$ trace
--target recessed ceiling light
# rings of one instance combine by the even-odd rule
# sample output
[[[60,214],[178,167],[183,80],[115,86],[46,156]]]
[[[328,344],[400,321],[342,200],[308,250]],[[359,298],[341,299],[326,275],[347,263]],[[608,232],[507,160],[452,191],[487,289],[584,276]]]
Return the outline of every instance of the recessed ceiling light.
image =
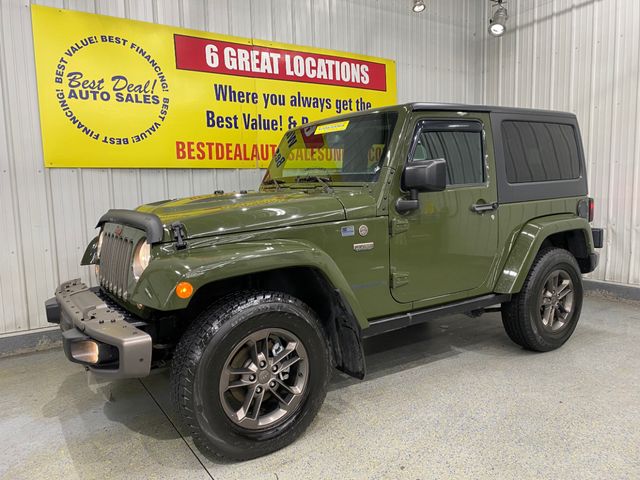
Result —
[[[414,0],[413,10],[413,12],[418,13],[419,13],[425,10],[426,6],[423,0]]]

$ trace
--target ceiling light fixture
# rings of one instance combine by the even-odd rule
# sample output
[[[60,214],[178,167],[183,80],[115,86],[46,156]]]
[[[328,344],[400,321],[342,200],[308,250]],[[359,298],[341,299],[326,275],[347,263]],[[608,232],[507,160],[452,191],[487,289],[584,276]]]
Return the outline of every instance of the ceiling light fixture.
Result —
[[[491,0],[493,3],[493,7],[497,7],[489,21],[489,33],[495,37],[499,37],[503,35],[506,31],[506,23],[508,19],[508,13],[503,0]]]
[[[426,6],[423,0],[414,0],[413,11],[413,12],[418,13],[420,13],[425,10]]]

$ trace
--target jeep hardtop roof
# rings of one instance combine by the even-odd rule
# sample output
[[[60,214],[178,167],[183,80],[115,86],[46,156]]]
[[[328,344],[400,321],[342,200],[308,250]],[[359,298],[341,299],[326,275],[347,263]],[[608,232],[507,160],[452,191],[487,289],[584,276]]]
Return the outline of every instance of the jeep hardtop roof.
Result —
[[[568,112],[523,108],[483,105],[461,104],[437,103],[415,102],[401,105],[409,108],[415,111],[465,111],[512,114],[527,115],[548,115],[556,117],[561,116],[565,116],[571,118],[575,118],[575,114]]]
[[[523,108],[481,105],[467,104],[443,103],[413,102],[369,109],[369,110],[353,112],[333,116],[310,122],[304,125],[309,126],[328,123],[357,116],[368,113],[391,111],[396,111],[403,109],[410,111],[444,111],[481,112],[511,115],[534,116],[551,116],[558,119],[563,118],[575,121],[577,116],[573,113],[558,111]]]

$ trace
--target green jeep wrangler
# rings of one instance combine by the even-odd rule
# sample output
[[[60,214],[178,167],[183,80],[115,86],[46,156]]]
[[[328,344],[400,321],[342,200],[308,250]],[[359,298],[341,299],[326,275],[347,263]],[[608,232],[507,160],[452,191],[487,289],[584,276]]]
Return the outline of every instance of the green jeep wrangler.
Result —
[[[105,379],[144,377],[170,361],[172,393],[178,415],[200,449],[232,459],[249,459],[280,449],[298,437],[313,420],[323,402],[333,367],[359,379],[365,377],[364,338],[460,312],[473,315],[500,310],[507,335],[526,350],[548,351],[562,346],[576,328],[583,301],[581,274],[595,270],[603,240],[603,229],[592,229],[593,200],[588,197],[584,155],[576,117],[569,113],[480,106],[417,103],[360,112],[306,125],[285,134],[257,192],[215,194],[151,203],[134,210],[110,210],[98,221],[99,235],[89,245],[81,263],[94,265],[98,287],[89,287],[77,279],[61,284],[46,305],[49,322],[61,324],[65,355]]]

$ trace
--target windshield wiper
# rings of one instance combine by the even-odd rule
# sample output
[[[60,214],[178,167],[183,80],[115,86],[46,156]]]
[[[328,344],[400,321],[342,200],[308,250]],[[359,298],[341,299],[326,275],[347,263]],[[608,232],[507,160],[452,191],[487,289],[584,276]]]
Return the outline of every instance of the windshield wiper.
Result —
[[[333,192],[333,188],[327,183],[331,181],[330,177],[326,177],[314,175],[308,175],[304,176],[300,176],[296,177],[296,183],[311,182],[316,182],[321,184],[326,192],[331,193]]]
[[[274,185],[276,186],[276,190],[280,190],[280,185],[285,183],[285,181],[277,178],[272,178],[262,182],[263,185]]]

